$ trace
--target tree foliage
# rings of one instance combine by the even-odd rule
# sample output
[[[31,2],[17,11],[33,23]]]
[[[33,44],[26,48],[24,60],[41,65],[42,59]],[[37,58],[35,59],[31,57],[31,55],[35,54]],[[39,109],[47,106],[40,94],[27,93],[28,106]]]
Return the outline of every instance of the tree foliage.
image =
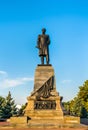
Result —
[[[3,114],[3,106],[5,99],[5,97],[4,99],[1,95],[0,98],[0,118],[2,118]]]
[[[71,115],[83,117],[87,117],[88,119],[88,80],[86,80],[83,85],[84,86],[80,86],[79,89],[79,91],[76,97],[72,100],[68,102],[65,102],[64,105],[65,109],[70,112],[68,113]]]
[[[84,86],[80,86],[79,88],[80,90],[78,94],[78,98],[82,101],[82,104],[88,113],[88,80],[86,80],[83,85]]]
[[[0,100],[0,105],[1,103],[0,108],[0,118],[9,118],[17,113],[17,111],[15,103],[12,97],[11,98],[11,93],[9,92],[6,98],[1,97]]]
[[[19,116],[23,116],[24,114],[25,109],[27,105],[27,103],[25,103],[25,104],[21,106],[21,107],[17,112],[18,117]]]

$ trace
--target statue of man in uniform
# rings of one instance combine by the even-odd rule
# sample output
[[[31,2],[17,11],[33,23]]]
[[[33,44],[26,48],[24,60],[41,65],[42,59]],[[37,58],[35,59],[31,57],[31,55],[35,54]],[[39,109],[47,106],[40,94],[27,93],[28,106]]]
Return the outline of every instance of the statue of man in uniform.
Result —
[[[44,62],[44,57],[46,57],[46,64],[49,64],[49,47],[48,47],[50,43],[49,35],[47,35],[45,34],[46,30],[44,27],[42,30],[42,35],[38,35],[38,37],[37,46],[36,46],[39,50],[39,55],[41,58],[41,63],[43,66]]]

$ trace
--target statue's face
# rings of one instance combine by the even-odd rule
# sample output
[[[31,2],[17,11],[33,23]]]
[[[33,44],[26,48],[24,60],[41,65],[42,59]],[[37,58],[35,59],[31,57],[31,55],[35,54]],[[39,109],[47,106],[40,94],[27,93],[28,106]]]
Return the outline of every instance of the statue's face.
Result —
[[[45,34],[46,30],[47,29],[42,29],[42,34]]]

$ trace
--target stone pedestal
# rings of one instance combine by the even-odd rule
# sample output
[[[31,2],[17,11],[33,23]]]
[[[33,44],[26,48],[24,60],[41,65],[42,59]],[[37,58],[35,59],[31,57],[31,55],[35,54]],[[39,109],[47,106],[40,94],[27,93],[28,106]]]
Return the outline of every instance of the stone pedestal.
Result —
[[[45,124],[43,123],[47,124],[52,123],[50,124],[59,123],[63,123],[64,119],[63,116],[63,112],[61,106],[61,98],[56,90],[55,80],[54,71],[53,67],[50,65],[48,66],[37,66],[36,70],[35,71],[34,88],[33,92],[31,94],[27,99],[28,99],[28,102],[27,106],[25,110],[25,116],[28,116],[30,120],[29,121],[28,123],[31,124],[37,123],[38,125],[40,123]]]
[[[40,66],[42,65],[38,66],[37,67],[35,71],[34,88],[33,92],[31,94],[27,99],[28,99],[28,103],[26,107],[24,116],[22,117],[11,117],[10,119],[10,123],[16,125],[22,125],[20,126],[26,125],[31,127],[29,128],[50,128],[59,128],[57,127],[61,126],[63,127],[65,124],[67,128],[70,124],[73,128],[74,124],[80,124],[80,118],[78,117],[68,116],[64,116],[63,113],[61,105],[61,98],[56,90],[55,80],[54,71],[53,67],[51,65],[47,66]]]

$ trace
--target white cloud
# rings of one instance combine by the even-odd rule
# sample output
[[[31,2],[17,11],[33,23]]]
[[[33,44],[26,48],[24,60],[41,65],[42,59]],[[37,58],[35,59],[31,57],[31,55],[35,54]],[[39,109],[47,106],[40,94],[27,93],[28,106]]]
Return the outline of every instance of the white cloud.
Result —
[[[35,79],[31,78],[26,77],[22,78],[22,81],[33,81]]]
[[[12,79],[8,78],[8,76],[3,78],[1,77],[4,77],[0,75],[0,88],[5,88],[14,87],[25,84],[28,82],[35,80],[34,79],[30,77],[25,77]],[[4,71],[0,71],[0,74],[6,74],[4,75],[8,74]]]
[[[71,80],[64,80],[62,81],[63,85],[65,83],[71,83],[73,81]]]
[[[5,79],[0,83],[0,87],[6,88],[10,87],[14,87],[25,84],[30,81],[33,81],[33,78],[26,78],[25,76],[25,78],[11,79]]]
[[[7,72],[4,71],[0,71],[0,75],[7,75]]]

